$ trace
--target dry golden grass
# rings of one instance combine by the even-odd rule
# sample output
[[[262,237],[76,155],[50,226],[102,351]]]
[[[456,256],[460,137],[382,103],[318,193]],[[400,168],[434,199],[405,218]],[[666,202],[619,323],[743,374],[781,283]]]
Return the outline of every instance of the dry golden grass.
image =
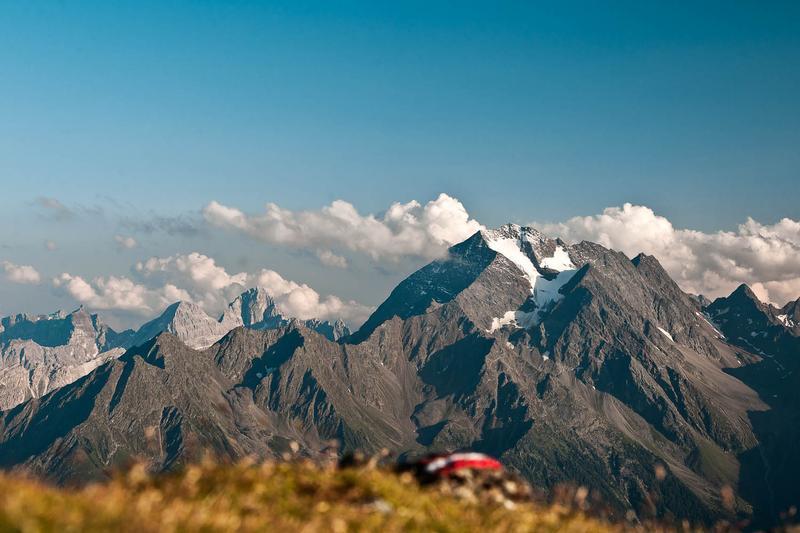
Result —
[[[599,521],[559,505],[547,506],[531,503],[517,504],[512,510],[500,504],[476,504],[418,485],[410,475],[399,475],[387,470],[364,468],[329,469],[305,463],[280,463],[221,465],[208,461],[188,468],[176,474],[151,476],[139,465],[111,481],[78,489],[62,489],[17,476],[0,475],[0,530],[32,532],[47,531],[234,531],[393,531],[618,531],[624,528]]]

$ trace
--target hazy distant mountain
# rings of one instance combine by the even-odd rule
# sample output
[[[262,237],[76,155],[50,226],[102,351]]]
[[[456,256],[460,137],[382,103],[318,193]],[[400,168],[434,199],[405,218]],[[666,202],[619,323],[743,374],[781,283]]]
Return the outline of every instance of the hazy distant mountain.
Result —
[[[177,302],[171,305],[158,317],[148,322],[136,331],[130,330],[118,333],[103,323],[97,315],[89,315],[82,308],[70,314],[59,313],[41,316],[19,315],[0,319],[0,410],[12,407],[29,398],[35,398],[84,376],[98,366],[121,355],[127,348],[143,344],[164,332],[173,334],[189,347],[201,349],[212,345],[232,329],[243,325],[257,329],[270,329],[287,325],[291,319],[280,315],[274,302],[263,289],[250,289],[233,301],[220,319],[214,319],[195,303]],[[313,319],[302,322],[335,342],[350,333],[346,325],[339,320],[333,323]]]
[[[329,439],[339,439],[346,450],[389,448],[401,454],[465,448],[489,452],[539,486],[548,487],[565,480],[595,487],[615,509],[665,513],[699,520],[733,515],[767,517],[799,500],[795,453],[799,426],[798,337],[793,325],[798,306],[777,310],[758,301],[746,286],[708,306],[681,291],[655,258],[641,254],[633,259],[590,242],[568,245],[531,229],[511,225],[477,233],[400,283],[358,332],[337,343],[298,322],[275,321],[274,303],[257,291],[243,294],[216,323],[241,325],[204,350],[194,350],[179,338],[202,339],[203,345],[218,333],[210,322],[178,309],[155,330],[168,331],[69,385],[5,413],[0,423],[0,460],[4,466],[24,465],[60,481],[98,478],[133,455],[147,457],[156,468],[169,468],[210,448],[225,457],[266,456],[282,452],[290,438],[312,455]],[[727,508],[719,490],[726,485],[737,490],[733,510]],[[667,478],[658,480],[656,464],[666,468]],[[279,327],[262,331],[252,329],[259,324]]]
[[[195,348],[203,348],[211,345],[222,337],[232,328],[212,318],[201,308],[197,305],[189,302],[176,302],[168,307],[160,316],[145,324],[136,332],[134,345],[138,345],[148,341],[163,332],[171,333],[188,346]]]
[[[96,315],[90,315],[81,308],[69,314],[60,313],[43,316],[18,315],[0,319],[0,409],[5,409],[33,397],[38,397],[54,389],[72,382],[105,362],[122,354],[125,347],[130,346],[128,333],[118,334],[100,321]]]
[[[227,331],[241,325],[254,329],[270,329],[287,325],[292,321],[296,319],[282,315],[275,302],[265,289],[257,288],[251,288],[231,302],[219,321],[227,327]],[[333,341],[337,341],[350,334],[350,330],[342,320],[331,322],[314,319],[300,321],[308,328],[314,330]]]
[[[189,347],[200,349],[209,347],[235,327],[244,326],[255,329],[271,329],[287,325],[294,318],[282,316],[274,301],[264,289],[252,288],[243,293],[230,303],[220,319],[213,319],[198,305],[186,302],[178,302],[170,306],[157,318],[145,324],[136,332],[134,345],[143,343],[163,332],[172,333]],[[319,332],[335,342],[349,333],[349,329],[342,321],[331,322],[314,319],[302,321],[306,326]]]

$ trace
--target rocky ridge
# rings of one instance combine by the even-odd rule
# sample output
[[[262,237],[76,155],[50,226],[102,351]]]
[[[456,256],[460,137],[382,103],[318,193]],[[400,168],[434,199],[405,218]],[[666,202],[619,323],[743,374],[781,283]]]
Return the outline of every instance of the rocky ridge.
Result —
[[[271,329],[287,325],[293,320],[281,315],[274,301],[263,289],[254,288],[246,291],[229,304],[224,314],[218,319],[211,318],[199,305],[188,302],[177,302],[171,305],[158,317],[144,324],[137,330],[115,331],[104,323],[95,313],[91,315],[82,308],[68,314],[61,312],[43,316],[17,315],[0,319],[0,410],[8,409],[30,398],[35,398],[75,381],[110,360],[119,357],[129,348],[146,343],[163,332],[171,333],[191,348],[201,349],[211,346],[231,330],[241,326],[257,329]],[[351,333],[342,321],[329,322],[312,319],[301,322],[335,342]]]

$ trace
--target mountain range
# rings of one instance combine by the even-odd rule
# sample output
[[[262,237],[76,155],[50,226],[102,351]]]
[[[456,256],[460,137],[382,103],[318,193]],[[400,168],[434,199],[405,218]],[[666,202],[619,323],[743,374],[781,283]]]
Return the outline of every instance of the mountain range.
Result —
[[[0,319],[0,410],[8,409],[30,398],[39,397],[55,389],[73,382],[109,360],[119,357],[129,348],[142,344],[164,332],[172,333],[189,347],[201,349],[212,345],[232,329],[241,326],[256,329],[271,329],[288,324],[292,319],[282,315],[274,301],[263,289],[254,288],[246,291],[229,304],[219,320],[212,318],[198,305],[188,302],[177,302],[171,305],[158,317],[144,324],[137,331],[127,330],[118,333],[108,326],[95,314],[91,315],[82,308],[68,314],[61,312],[41,316],[17,315]],[[336,341],[351,332],[342,321],[331,322],[313,319],[304,321],[305,326],[321,333],[331,340]]]
[[[746,285],[713,302],[683,292],[654,257],[641,254],[632,259],[589,241],[571,245],[527,227],[509,225],[480,231],[402,281],[356,332],[349,334],[343,324],[284,319],[266,293],[255,288],[243,294],[216,320],[191,303],[176,304],[137,331],[117,333],[81,309],[69,315],[2,319],[2,399],[6,408],[0,419],[0,466],[24,468],[64,484],[98,479],[135,457],[145,458],[156,471],[175,468],[211,450],[223,458],[280,456],[294,440],[312,458],[335,439],[343,451],[389,449],[402,457],[440,450],[469,449],[490,453],[537,486],[548,488],[565,481],[592,486],[613,509],[706,521],[744,517],[767,523],[800,499],[799,468],[794,453],[799,437],[800,299],[779,309],[759,301]]]

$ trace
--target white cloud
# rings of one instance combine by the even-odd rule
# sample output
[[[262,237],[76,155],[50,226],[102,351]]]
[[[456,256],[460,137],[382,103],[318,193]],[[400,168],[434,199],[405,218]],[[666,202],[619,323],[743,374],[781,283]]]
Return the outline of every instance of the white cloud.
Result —
[[[317,318],[324,319],[335,319],[339,318],[354,324],[359,324],[367,318],[372,309],[353,301],[345,301],[336,296],[330,295],[323,298],[313,289],[307,285],[284,279],[281,275],[274,271],[265,269],[251,277],[249,284],[255,286],[264,288],[275,300],[279,308],[287,315],[303,319]]]
[[[170,256],[161,258],[153,257],[145,261],[137,263],[135,267],[136,272],[149,281],[162,284],[171,283],[185,288],[191,295],[190,300],[200,305],[210,313],[215,314],[223,309],[227,303],[241,293],[247,284],[248,274],[244,273],[230,274],[212,258],[196,252],[187,254]]]
[[[347,268],[348,264],[347,260],[343,257],[336,254],[329,250],[317,250],[316,254],[321,263],[326,266],[338,268]]]
[[[368,308],[353,301],[345,301],[335,296],[323,297],[310,286],[285,279],[275,271],[265,269],[252,274],[244,272],[230,274],[212,258],[198,253],[194,252],[186,255],[179,255],[163,258],[151,258],[136,265],[136,270],[146,277],[164,282],[169,281],[188,290],[192,295],[192,299],[213,314],[220,313],[228,303],[247,287],[263,287],[275,299],[279,308],[286,315],[303,319],[315,318],[324,319],[333,319],[340,318],[354,323],[365,320],[369,312]]]
[[[115,235],[114,239],[120,249],[132,249],[138,246],[138,242],[132,236]]]
[[[71,296],[80,303],[94,309],[128,311],[150,316],[161,311],[167,306],[179,300],[193,302],[202,306],[209,312],[214,313],[221,310],[227,302],[226,298],[235,296],[243,286],[236,283],[246,280],[246,274],[238,276],[228,276],[224,269],[215,265],[213,259],[196,253],[186,255],[150,259],[135,265],[135,271],[142,279],[137,281],[125,276],[100,276],[89,280],[65,272],[53,279],[53,285]]]
[[[109,309],[135,312],[145,314],[160,311],[168,305],[179,300],[191,300],[190,293],[171,284],[166,284],[160,287],[152,288],[139,284],[124,276],[97,277],[89,281],[79,276],[74,276],[68,273],[63,273],[52,280],[54,286],[65,291],[80,303],[94,309]]]
[[[353,324],[361,324],[367,317],[371,309],[352,300],[345,300],[333,295],[323,296],[306,284],[285,279],[277,272],[265,269],[254,273],[229,273],[212,258],[199,253],[192,253],[161,258],[154,257],[135,265],[135,271],[141,278],[140,283],[124,276],[98,277],[88,281],[82,277],[64,273],[53,280],[54,286],[70,295],[79,302],[93,309],[109,309],[134,312],[144,315],[155,314],[175,301],[182,300],[197,303],[213,316],[221,314],[227,304],[248,287],[263,287],[275,300],[278,307],[284,315],[305,319],[314,318],[334,320],[340,318]]]
[[[6,279],[14,283],[25,284],[38,284],[42,278],[39,273],[33,266],[27,265],[18,265],[8,261],[0,262],[0,266],[5,271]]]
[[[209,290],[219,290],[234,284],[242,285],[246,282],[247,273],[241,273],[230,275],[223,267],[216,265],[214,258],[195,252],[189,254],[172,256],[164,258],[153,257],[143,262],[137,263],[136,270],[148,276],[152,276],[160,274],[168,277],[177,275],[181,279],[189,283],[196,289]]]
[[[633,256],[641,252],[655,256],[684,290],[712,297],[726,295],[741,283],[748,283],[761,298],[779,305],[800,296],[800,222],[785,218],[773,225],[764,225],[750,218],[735,231],[707,233],[688,229],[676,229],[669,220],[656,214],[650,208],[627,203],[620,207],[608,207],[599,215],[572,218],[562,223],[538,225],[544,232],[568,241],[590,240]]]
[[[368,255],[375,260],[394,260],[408,256],[430,259],[442,256],[448,247],[465,239],[483,227],[471,218],[459,200],[441,193],[438,198],[422,206],[419,202],[393,203],[383,215],[361,215],[352,204],[342,200],[337,200],[317,211],[292,211],[271,203],[267,204],[264,213],[259,215],[248,215],[239,210],[213,201],[204,208],[203,213],[206,220],[214,226],[239,232],[265,242],[315,250],[328,250],[332,246]]]

